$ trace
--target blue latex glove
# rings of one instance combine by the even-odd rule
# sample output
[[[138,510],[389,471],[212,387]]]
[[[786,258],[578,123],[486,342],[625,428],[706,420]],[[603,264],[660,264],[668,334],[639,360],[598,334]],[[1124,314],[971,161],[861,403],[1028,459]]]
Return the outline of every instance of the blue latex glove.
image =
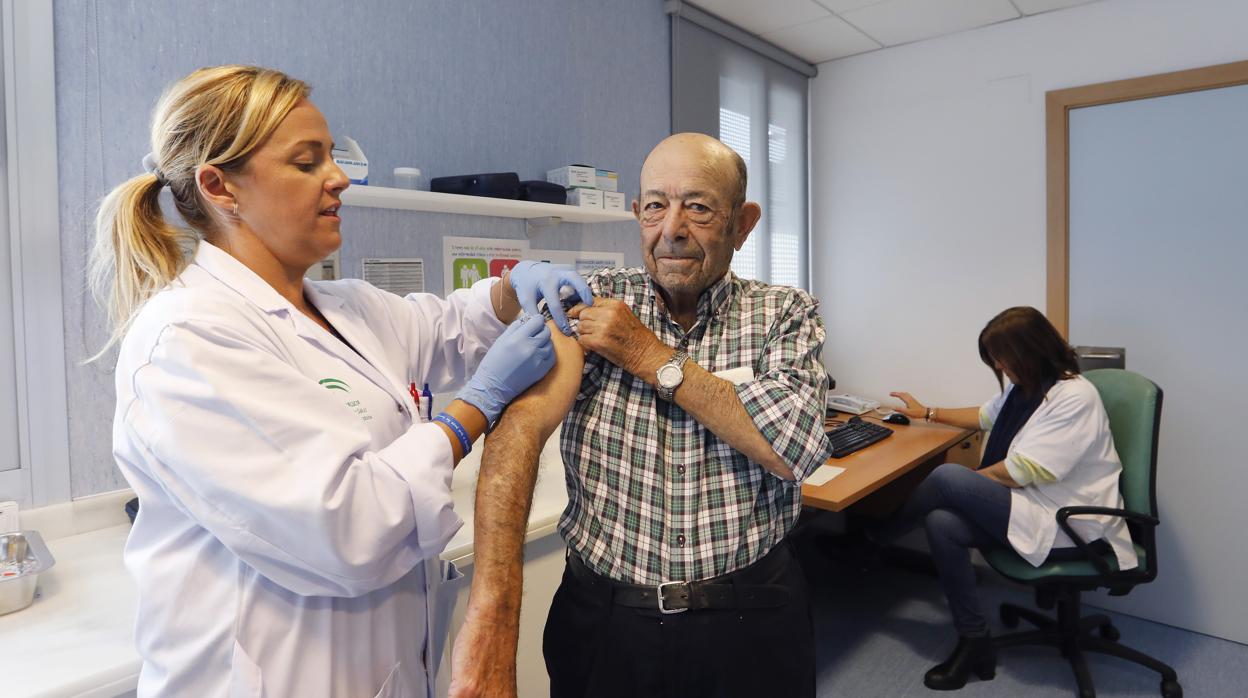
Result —
[[[529,316],[510,325],[488,351],[477,370],[456,397],[480,410],[492,425],[508,403],[547,374],[556,362],[550,330],[541,316]]]
[[[583,278],[570,266],[525,260],[518,263],[510,272],[510,282],[516,292],[520,304],[525,313],[531,316],[539,316],[538,302],[544,299],[551,318],[565,335],[570,335],[572,331],[561,304],[560,291],[563,287],[570,287],[585,305],[592,305],[593,301],[592,293]]]

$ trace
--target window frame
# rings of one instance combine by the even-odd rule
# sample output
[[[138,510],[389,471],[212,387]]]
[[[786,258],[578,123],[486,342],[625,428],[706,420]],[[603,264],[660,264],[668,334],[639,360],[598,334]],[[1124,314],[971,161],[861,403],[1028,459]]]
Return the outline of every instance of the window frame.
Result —
[[[0,497],[13,497],[26,506],[40,506],[72,499],[70,470],[61,269],[55,97],[54,11],[51,1],[0,0],[0,62],[3,66],[4,169],[0,174],[3,199],[0,243],[9,245],[14,351],[14,391],[18,418],[17,469],[0,472]]]

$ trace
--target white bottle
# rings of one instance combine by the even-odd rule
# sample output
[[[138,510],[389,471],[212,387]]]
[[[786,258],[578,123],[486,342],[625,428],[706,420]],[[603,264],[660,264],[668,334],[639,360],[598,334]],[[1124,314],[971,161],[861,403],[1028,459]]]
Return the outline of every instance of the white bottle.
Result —
[[[421,188],[421,169],[412,167],[395,167],[393,171],[395,188],[416,190]]]

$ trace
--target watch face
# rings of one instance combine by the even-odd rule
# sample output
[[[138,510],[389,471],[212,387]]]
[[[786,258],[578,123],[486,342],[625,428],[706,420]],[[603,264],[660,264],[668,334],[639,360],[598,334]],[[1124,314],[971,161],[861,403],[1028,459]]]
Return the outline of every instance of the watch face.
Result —
[[[658,379],[659,385],[665,388],[673,388],[679,385],[683,377],[683,371],[678,367],[670,364],[662,366],[658,373]]]

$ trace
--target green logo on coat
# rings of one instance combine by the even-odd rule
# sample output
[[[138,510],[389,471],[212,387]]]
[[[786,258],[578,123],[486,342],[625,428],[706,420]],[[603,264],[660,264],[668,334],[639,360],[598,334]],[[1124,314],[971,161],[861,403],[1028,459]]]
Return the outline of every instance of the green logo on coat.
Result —
[[[332,378],[325,378],[317,381],[322,385],[328,389],[337,390],[341,390],[345,392],[351,392],[349,385],[340,379]]]

